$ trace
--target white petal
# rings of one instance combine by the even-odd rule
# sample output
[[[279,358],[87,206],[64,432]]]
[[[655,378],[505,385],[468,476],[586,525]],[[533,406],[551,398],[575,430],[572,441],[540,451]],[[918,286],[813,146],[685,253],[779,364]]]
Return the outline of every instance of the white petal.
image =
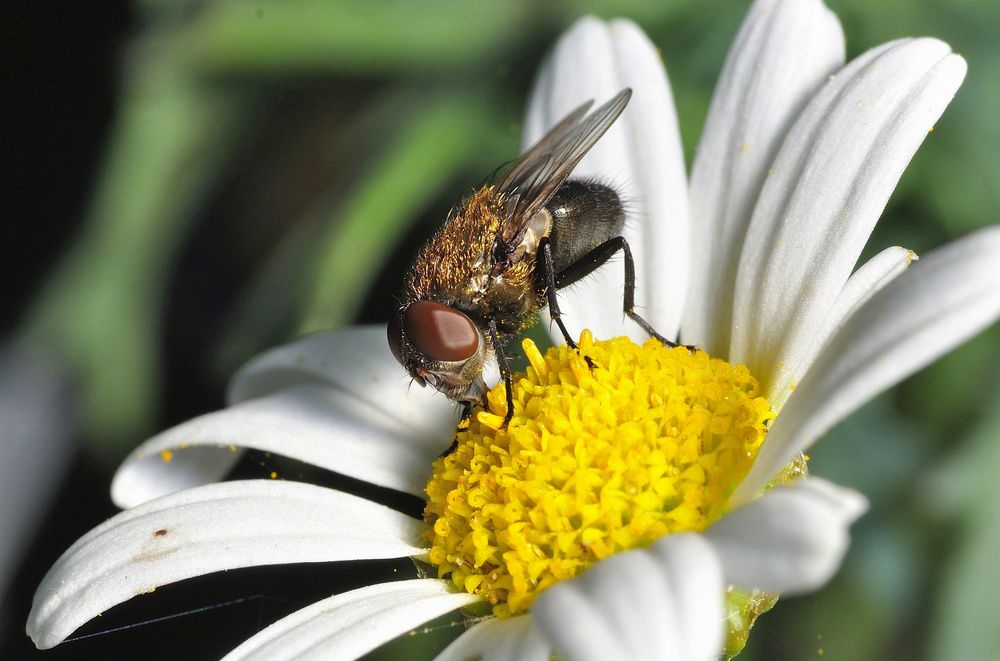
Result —
[[[770,166],[787,131],[808,100],[844,61],[844,36],[836,16],[819,0],[794,1],[758,0],[752,5],[729,53],[714,94],[692,169],[690,193],[691,202],[692,262],[691,287],[682,330],[683,342],[700,345],[713,355],[728,355],[736,271],[742,246],[753,209]]]
[[[891,247],[884,250],[869,260],[851,276],[834,302],[821,329],[814,337],[809,339],[810,345],[809,350],[801,355],[801,365],[792,366],[792,374],[804,374],[826,342],[850,317],[856,310],[877,292],[902,273],[918,258],[913,251],[899,247]],[[773,411],[779,411],[792,391],[791,384],[788,390],[773,393],[770,402]]]
[[[434,661],[465,661],[471,659],[482,661],[548,661],[551,654],[551,648],[538,630],[531,616],[526,615],[505,619],[491,618],[475,625],[458,638],[436,657]]]
[[[542,593],[532,607],[532,616],[557,653],[573,660],[624,658],[635,659],[715,659],[721,648],[723,636],[723,593],[722,570],[710,544],[696,534],[680,534],[664,537],[649,548],[617,554],[600,562],[575,579],[557,584]]]
[[[683,633],[680,641],[682,652],[678,658],[693,659],[715,659],[722,644],[724,630],[722,626],[720,613],[724,610],[724,593],[715,587],[723,582],[723,571],[718,557],[706,550],[703,537],[683,534],[668,536],[653,544],[648,550],[657,558],[678,610],[679,629]]]
[[[794,594],[813,590],[824,584],[836,571],[849,545],[848,527],[867,509],[867,500],[857,492],[839,487],[819,478],[812,477],[770,490],[760,498],[728,513],[703,534],[712,543],[722,562],[726,583],[747,589],[759,589],[776,593]]]
[[[752,469],[731,498],[734,503],[746,502],[770,480],[790,459],[864,402],[927,364],[994,322],[1000,315],[1000,226],[979,231],[930,253],[872,297],[830,339],[791,396],[773,424]]]
[[[372,325],[311,334],[292,343],[269,351],[252,360],[233,377],[228,394],[230,403],[236,403],[260,397],[288,387],[319,382],[344,390],[375,409],[407,426],[419,438],[451,438],[458,418],[458,409],[452,402],[432,389],[416,387],[388,350],[385,325]]]
[[[544,132],[579,104],[593,98],[599,105],[625,87],[633,88],[633,97],[620,118],[575,169],[575,178],[592,178],[618,188],[630,211],[624,234],[633,252],[637,268],[636,309],[665,336],[674,337],[679,326],[688,274],[688,217],[684,161],[672,96],[664,67],[654,45],[634,23],[620,19],[606,23],[590,16],[577,21],[562,37],[536,78],[525,121],[524,147],[534,143]],[[587,327],[604,339],[625,334],[644,341],[646,335],[622,314],[623,270],[621,258],[599,268],[594,275],[560,293],[560,304],[572,335]]]
[[[157,435],[132,452],[116,473],[112,486],[112,498],[119,507],[130,507],[159,496],[222,479],[238,458],[242,448],[251,448],[288,457],[378,485],[421,496],[431,470],[431,463],[448,445],[451,434],[436,437],[419,436],[398,418],[389,416],[353,394],[330,386],[313,384],[289,388],[187,421]]]
[[[57,645],[84,622],[115,605],[169,583],[217,571],[260,565],[413,556],[424,552],[419,543],[423,524],[398,512],[351,495],[302,483],[271,481],[238,481],[205,486],[166,496],[118,514],[82,537],[53,565],[36,592],[26,631],[41,649]]]
[[[820,91],[795,124],[780,151],[756,205],[739,266],[734,305],[731,362],[745,363],[761,382],[767,399],[800,379],[790,371],[809,350],[810,340],[823,326],[827,313],[839,294],[905,166],[950,101],[965,75],[964,59],[952,54],[947,44],[933,39],[904,39],[872,50],[853,61]]]
[[[257,659],[267,661],[316,659],[323,660],[355,659],[417,626],[429,620],[477,601],[478,597],[465,593],[454,593],[447,582],[434,579],[417,579],[369,586],[331,597],[304,608],[274,623],[246,641],[225,657],[226,661]]]
[[[75,424],[69,379],[46,357],[0,345],[0,418],[3,428],[0,440],[0,538],[0,604],[5,603],[6,590],[15,574],[15,570],[31,543],[62,483],[62,478],[76,452],[74,440]]]
[[[165,494],[218,480],[228,473],[246,446],[280,454],[386,487],[421,495],[431,459],[447,447],[454,433],[458,410],[454,404],[433,390],[414,387],[388,350],[383,326],[369,326],[315,334],[257,357],[238,372],[231,383],[229,398],[237,406],[196,418],[164,432],[137,448],[118,471],[112,486],[112,497],[119,506],[128,507]]]

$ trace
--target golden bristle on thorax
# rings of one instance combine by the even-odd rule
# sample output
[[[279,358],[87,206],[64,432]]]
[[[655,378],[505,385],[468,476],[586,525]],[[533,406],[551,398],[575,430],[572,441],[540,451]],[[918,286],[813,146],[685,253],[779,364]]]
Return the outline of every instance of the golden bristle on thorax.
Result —
[[[474,191],[449,217],[441,228],[427,241],[418,254],[407,279],[406,292],[410,300],[433,300],[461,308],[488,306],[496,303],[495,298],[507,299],[514,288],[534,292],[534,259],[526,259],[505,270],[499,279],[493,272],[495,245],[506,219],[507,198],[497,193],[494,186],[485,186]]]

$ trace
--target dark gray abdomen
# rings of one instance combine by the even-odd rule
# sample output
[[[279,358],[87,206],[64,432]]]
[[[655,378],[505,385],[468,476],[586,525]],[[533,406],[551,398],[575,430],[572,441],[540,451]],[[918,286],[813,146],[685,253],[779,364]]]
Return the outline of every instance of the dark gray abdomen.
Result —
[[[552,214],[553,224],[550,236],[555,273],[559,274],[569,266],[576,263],[589,252],[609,239],[620,236],[624,227],[625,215],[622,203],[615,190],[605,185],[585,180],[567,180],[544,207]]]

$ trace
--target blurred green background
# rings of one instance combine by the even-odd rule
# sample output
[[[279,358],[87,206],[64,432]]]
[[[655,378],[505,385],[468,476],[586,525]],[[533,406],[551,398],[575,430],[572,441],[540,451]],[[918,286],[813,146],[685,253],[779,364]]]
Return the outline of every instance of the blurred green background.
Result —
[[[718,73],[748,2],[727,0],[506,2],[435,1],[142,1],[74,10],[55,5],[8,23],[16,68],[7,98],[24,94],[11,160],[8,250],[21,246],[6,281],[4,330],[16,345],[40,350],[63,364],[76,387],[81,451],[8,599],[9,627],[0,658],[37,658],[20,633],[32,589],[43,571],[73,539],[113,512],[106,495],[113,465],[147,434],[221,405],[227,374],[260,350],[309,330],[385,320],[414,249],[464,192],[517,152],[526,91],[539,62],[560,32],[583,14],[632,17],[661,49],[674,89],[689,163]],[[1000,328],[995,327],[871,404],[829,433],[811,454],[813,472],[867,493],[873,508],[858,525],[846,565],[830,586],[814,596],[784,600],[759,623],[743,659],[1000,659],[1000,609],[995,608],[1000,531]],[[849,58],[887,39],[926,34],[945,39],[970,62],[967,82],[908,168],[865,254],[895,243],[923,253],[1000,217],[1000,4],[989,0],[829,0],[844,25]],[[204,658],[217,656],[257,628],[247,621],[242,632],[216,631]],[[448,629],[395,644],[392,654],[405,656],[413,645],[435,646],[456,631]],[[94,137],[67,149],[52,138],[78,130]],[[56,205],[45,196],[53,184],[81,191]],[[101,657],[115,658],[115,635],[101,637]],[[153,648],[164,633],[151,627],[139,634]],[[185,631],[218,627],[188,618]],[[192,634],[188,658],[202,658]]]

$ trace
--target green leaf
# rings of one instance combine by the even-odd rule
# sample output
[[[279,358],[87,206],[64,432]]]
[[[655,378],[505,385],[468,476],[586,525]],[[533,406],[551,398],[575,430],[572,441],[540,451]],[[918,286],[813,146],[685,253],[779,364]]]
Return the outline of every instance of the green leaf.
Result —
[[[207,73],[236,72],[259,74],[284,74],[290,72],[322,72],[391,73],[469,68],[477,62],[498,58],[501,53],[517,47],[520,35],[531,34],[526,24],[531,14],[527,3],[450,0],[433,3],[394,1],[343,0],[338,2],[291,0],[280,2],[215,2],[206,7],[182,36],[180,46],[193,69]]]
[[[217,172],[233,144],[249,105],[223,94],[210,94],[180,77],[167,56],[138,49],[136,65],[130,78],[82,235],[62,261],[30,311],[18,339],[68,361],[82,387],[84,435],[98,443],[132,443],[150,427],[159,384],[158,326],[167,273],[207,182]],[[125,447],[103,447],[112,457]]]

